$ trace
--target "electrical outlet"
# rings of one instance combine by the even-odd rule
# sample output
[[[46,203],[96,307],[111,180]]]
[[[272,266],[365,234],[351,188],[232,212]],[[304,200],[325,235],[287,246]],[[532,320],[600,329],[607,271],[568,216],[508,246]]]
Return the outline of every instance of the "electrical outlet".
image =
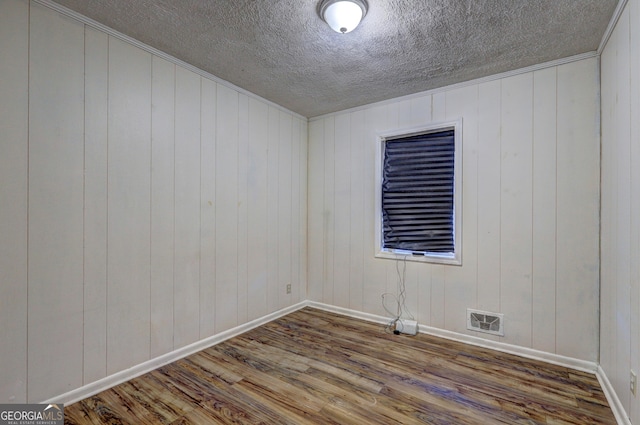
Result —
[[[291,294],[291,284],[287,284],[286,287],[286,292],[287,294]]]
[[[634,396],[636,395],[637,385],[637,376],[635,372],[636,371],[631,370],[630,373],[630,390]]]

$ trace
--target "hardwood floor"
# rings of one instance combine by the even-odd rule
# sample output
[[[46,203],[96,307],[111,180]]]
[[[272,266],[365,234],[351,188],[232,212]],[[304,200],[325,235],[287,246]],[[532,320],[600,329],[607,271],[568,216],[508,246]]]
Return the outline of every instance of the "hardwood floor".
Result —
[[[65,424],[339,424],[580,424],[616,424],[615,419],[594,375],[421,334],[414,336],[386,334],[382,326],[310,308],[305,308],[246,333],[69,406],[65,407]]]

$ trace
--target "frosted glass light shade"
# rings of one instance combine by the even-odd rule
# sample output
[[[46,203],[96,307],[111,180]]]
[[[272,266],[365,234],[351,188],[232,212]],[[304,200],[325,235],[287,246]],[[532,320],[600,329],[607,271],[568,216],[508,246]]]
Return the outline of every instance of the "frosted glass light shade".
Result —
[[[347,33],[356,28],[366,13],[367,7],[366,2],[359,0],[324,0],[320,7],[320,12],[322,17],[333,30],[339,33]]]

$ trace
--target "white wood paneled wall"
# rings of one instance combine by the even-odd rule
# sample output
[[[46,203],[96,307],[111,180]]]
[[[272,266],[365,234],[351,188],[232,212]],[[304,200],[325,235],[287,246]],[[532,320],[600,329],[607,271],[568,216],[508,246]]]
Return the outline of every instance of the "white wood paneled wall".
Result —
[[[640,373],[640,164],[640,0],[629,0],[601,56],[602,106],[602,213],[601,236],[601,328],[600,363],[632,423],[640,423],[640,391],[634,396],[629,390],[630,369]]]
[[[0,402],[37,402],[63,394],[104,377],[306,299],[307,120],[218,81],[214,81],[148,51],[28,0],[0,0],[0,219]],[[286,284],[292,284],[292,294],[286,294]]]
[[[27,385],[27,341],[28,305],[27,300],[28,288],[26,284],[28,271],[27,255],[28,169],[28,101],[29,25],[28,4],[23,1],[1,0],[0,5],[0,91],[0,342],[0,403],[26,401]]]
[[[511,344],[588,361],[598,360],[599,196],[599,79],[597,57],[494,80],[422,94],[312,119],[309,124],[309,299],[364,312],[385,315],[380,298],[384,292],[397,293],[398,268],[404,267],[393,260],[374,259],[374,190],[375,142],[377,133],[459,118],[463,118],[463,263],[462,267],[406,262],[406,294],[408,307],[420,324],[466,334],[466,307],[505,313],[505,337],[485,337]]]

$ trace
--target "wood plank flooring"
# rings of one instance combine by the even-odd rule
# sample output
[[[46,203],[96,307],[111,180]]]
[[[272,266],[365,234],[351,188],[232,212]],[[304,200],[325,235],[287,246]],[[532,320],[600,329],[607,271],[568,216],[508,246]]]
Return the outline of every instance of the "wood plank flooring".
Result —
[[[385,333],[383,326],[309,308],[305,308],[205,350],[64,408],[66,424],[359,424],[511,424],[616,424],[615,419],[594,375],[425,335],[410,336]]]

